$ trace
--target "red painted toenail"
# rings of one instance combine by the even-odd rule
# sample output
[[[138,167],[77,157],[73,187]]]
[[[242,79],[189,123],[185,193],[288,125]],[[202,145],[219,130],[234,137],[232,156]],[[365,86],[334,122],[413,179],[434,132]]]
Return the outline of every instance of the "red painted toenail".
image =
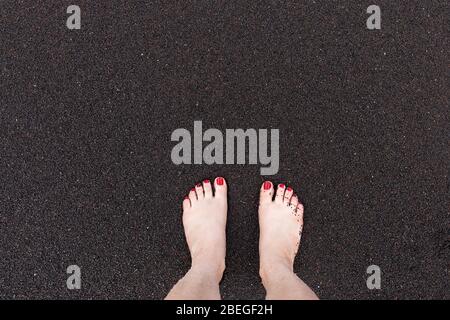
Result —
[[[283,184],[279,184],[279,188],[284,188],[286,186]]]
[[[293,190],[291,189],[293,188],[289,187],[288,186],[287,191],[291,192]]]
[[[196,187],[202,187],[202,185],[203,184],[200,183],[196,184]]]
[[[263,186],[264,190],[268,190],[270,189],[272,184],[270,183],[272,182],[266,181]]]
[[[218,177],[220,178],[217,178],[217,184],[219,185],[223,185],[224,183],[224,179],[222,177]]]
[[[207,184],[211,182],[209,180],[205,180],[204,179],[203,183]]]
[[[184,200],[189,200],[189,198],[190,197],[186,196],[185,195]]]
[[[191,192],[195,192],[195,188],[193,188],[192,187]]]

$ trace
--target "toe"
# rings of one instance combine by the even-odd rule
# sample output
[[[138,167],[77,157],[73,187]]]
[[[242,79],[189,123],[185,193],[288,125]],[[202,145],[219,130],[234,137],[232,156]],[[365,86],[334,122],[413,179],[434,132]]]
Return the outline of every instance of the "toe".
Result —
[[[185,211],[191,207],[191,204],[189,196],[185,196],[185,197],[182,204],[183,208],[184,212]]]
[[[196,200],[197,202],[197,197],[195,188],[192,188],[189,193],[188,196],[190,200],[191,206]]]
[[[205,198],[209,199],[213,197],[212,187],[210,181],[208,180],[204,180],[203,183],[204,194]]]
[[[196,190],[197,197],[199,200],[204,198],[204,194],[203,185],[201,183],[197,183],[195,186],[195,190]]]
[[[276,191],[275,200],[276,203],[283,203],[285,190],[285,185],[283,184],[279,184]]]
[[[222,177],[216,177],[214,183],[215,193],[215,197],[219,197],[226,198],[227,194],[227,185],[225,179]]]
[[[291,207],[292,207],[295,211],[297,207],[299,202],[298,203],[298,198],[296,194],[295,194],[293,195],[292,196],[290,202]]]
[[[293,189],[291,187],[287,187],[285,193],[284,192],[283,202],[287,205],[291,204],[290,203],[291,198],[293,194]]]
[[[271,202],[273,198],[274,188],[272,182],[268,181],[266,181],[262,184],[260,192],[260,204]]]

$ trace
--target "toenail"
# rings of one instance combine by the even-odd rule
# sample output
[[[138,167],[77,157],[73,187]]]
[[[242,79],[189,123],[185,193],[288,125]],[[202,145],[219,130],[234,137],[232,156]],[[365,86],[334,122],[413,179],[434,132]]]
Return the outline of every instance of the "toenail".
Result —
[[[184,200],[189,200],[189,198],[190,197],[186,196],[185,195]]]
[[[203,183],[207,184],[211,182],[209,180],[205,180],[204,179]]]
[[[291,192],[293,190],[291,189],[293,188],[289,187],[288,186],[287,191]]]
[[[279,188],[284,188],[286,186],[283,184],[279,184]]]
[[[201,187],[202,185],[203,184],[200,183],[196,184],[196,187]]]
[[[195,188],[193,188],[192,187],[191,192],[195,192]]]
[[[224,179],[222,177],[218,177],[220,178],[217,178],[217,184],[219,185],[223,185],[224,183]]]
[[[272,184],[270,183],[272,182],[266,181],[263,186],[264,190],[268,190],[270,189]]]

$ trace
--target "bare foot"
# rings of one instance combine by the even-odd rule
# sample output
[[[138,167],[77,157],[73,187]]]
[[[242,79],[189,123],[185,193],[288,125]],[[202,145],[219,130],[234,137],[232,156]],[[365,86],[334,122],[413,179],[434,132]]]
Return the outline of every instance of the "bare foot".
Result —
[[[227,186],[224,178],[219,177],[214,180],[214,191],[210,181],[206,180],[196,185],[185,198],[183,202],[183,223],[187,242],[190,250],[192,261],[192,269],[198,272],[210,274],[215,278],[218,283],[221,279],[225,268],[226,236],[225,232],[227,216]]]
[[[295,257],[299,247],[303,225],[303,207],[291,188],[282,184],[278,185],[274,200],[272,200],[274,191],[272,183],[267,181],[263,185],[261,189],[259,211],[260,237],[259,247],[261,264],[260,265],[261,269],[266,269],[275,264],[282,263],[286,265],[292,270]]]
[[[261,186],[260,196],[259,213],[260,235],[259,245],[260,257],[260,275],[267,292],[267,299],[317,299],[317,297],[307,285],[300,279],[295,274],[293,270],[294,260],[298,250],[300,243],[303,225],[303,218],[304,208],[291,188],[282,184],[278,185],[275,195],[275,199],[273,201],[274,188],[271,182],[267,181]]]

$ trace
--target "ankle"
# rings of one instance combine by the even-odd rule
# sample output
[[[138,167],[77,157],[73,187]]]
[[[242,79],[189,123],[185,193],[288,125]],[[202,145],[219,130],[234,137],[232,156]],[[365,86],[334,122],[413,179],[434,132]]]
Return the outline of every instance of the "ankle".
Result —
[[[215,263],[211,262],[211,260],[193,259],[190,271],[192,273],[198,274],[202,277],[207,278],[214,282],[219,283],[222,279],[225,268],[225,262],[223,261]]]
[[[293,269],[293,262],[286,258],[273,258],[271,259],[261,259],[260,264],[259,274],[263,282],[263,283],[274,282],[278,281],[281,278],[294,274]]]

